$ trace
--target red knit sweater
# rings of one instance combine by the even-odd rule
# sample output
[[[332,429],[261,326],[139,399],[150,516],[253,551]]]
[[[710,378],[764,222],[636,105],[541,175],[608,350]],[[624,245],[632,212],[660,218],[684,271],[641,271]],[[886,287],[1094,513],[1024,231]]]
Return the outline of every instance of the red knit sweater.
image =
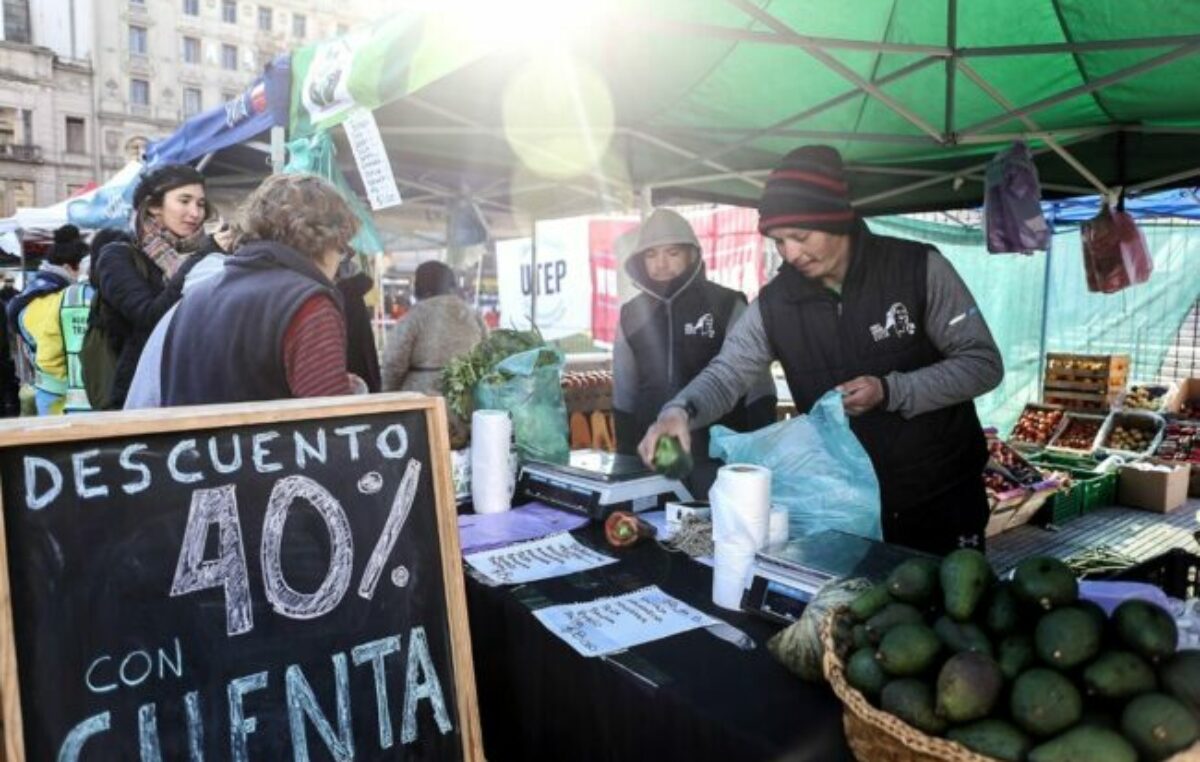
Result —
[[[284,360],[288,385],[293,396],[298,398],[349,394],[352,390],[347,370],[346,331],[343,318],[333,300],[326,294],[317,294],[307,300],[291,320],[284,337]]]

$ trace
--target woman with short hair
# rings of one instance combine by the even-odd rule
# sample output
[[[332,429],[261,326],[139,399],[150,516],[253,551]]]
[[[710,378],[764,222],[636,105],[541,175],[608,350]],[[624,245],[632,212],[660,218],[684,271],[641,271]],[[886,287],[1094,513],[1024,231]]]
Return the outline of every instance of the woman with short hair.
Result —
[[[162,359],[162,404],[166,406],[349,394],[355,390],[354,378],[347,372],[346,333],[341,297],[333,282],[339,263],[357,229],[358,220],[334,186],[314,175],[286,174],[269,177],[243,204],[237,249],[226,261],[223,271],[190,289],[179,304],[165,336]]]

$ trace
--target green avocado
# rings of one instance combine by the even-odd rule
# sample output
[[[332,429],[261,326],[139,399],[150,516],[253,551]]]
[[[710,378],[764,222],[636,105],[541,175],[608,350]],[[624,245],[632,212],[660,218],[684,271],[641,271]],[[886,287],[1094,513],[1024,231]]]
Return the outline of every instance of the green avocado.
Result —
[[[1129,651],[1109,651],[1102,654],[1086,668],[1082,676],[1087,694],[1109,699],[1124,699],[1155,690],[1156,681],[1154,672],[1144,659]]]
[[[1010,703],[1011,715],[1018,725],[1031,734],[1041,737],[1050,737],[1068,728],[1078,722],[1082,714],[1082,699],[1079,692],[1067,678],[1055,671],[1044,668],[1033,668],[1019,675],[1012,687]]]
[[[1036,653],[1046,664],[1061,670],[1067,670],[1091,660],[1100,650],[1103,631],[1091,614],[1073,605],[1053,610],[1041,617],[1036,627],[1034,640]]]
[[[946,738],[956,742],[981,755],[1006,762],[1020,762],[1025,759],[1032,746],[1029,737],[1015,726],[1005,720],[990,718],[950,729],[946,734]]]
[[[939,578],[943,594],[944,609],[947,615],[960,622],[971,619],[993,580],[994,573],[984,554],[976,550],[967,548],[953,551],[942,560],[939,569]]]
[[[1164,690],[1190,708],[1195,715],[1200,716],[1200,650],[1181,650],[1161,665],[1159,675]]]
[[[924,619],[920,611],[910,604],[893,602],[887,605],[866,622],[866,629],[869,637],[874,643],[878,643],[887,631],[900,624],[922,624]]]
[[[1121,719],[1121,727],[1124,734],[1147,759],[1154,760],[1164,759],[1192,745],[1200,736],[1200,722],[1183,703],[1172,697],[1161,693],[1147,693],[1135,698],[1126,706]]]
[[[876,657],[883,669],[890,675],[902,677],[917,675],[929,669],[941,648],[941,643],[934,631],[922,624],[900,624],[888,630],[879,644]]]
[[[897,600],[919,606],[926,606],[935,600],[938,586],[939,566],[936,560],[925,558],[914,558],[903,562],[892,570],[886,581],[886,587],[891,596]]]
[[[671,479],[684,479],[693,469],[693,459],[691,454],[684,449],[679,439],[673,436],[659,436],[653,459],[653,464],[656,471]]]
[[[981,719],[990,714],[998,699],[1003,685],[1003,676],[998,665],[990,656],[969,651],[956,654],[946,661],[939,673],[936,686],[936,712],[952,723],[963,723]]]
[[[1112,620],[1118,636],[1123,643],[1133,651],[1155,663],[1174,654],[1177,646],[1178,632],[1174,617],[1157,605],[1137,599],[1130,599],[1120,604],[1113,613]]]
[[[1033,664],[1035,658],[1033,641],[1029,636],[1022,634],[1014,634],[1006,637],[999,642],[997,649],[997,661],[1006,680],[1014,680],[1023,672]]]
[[[845,673],[847,682],[869,698],[876,698],[888,680],[888,676],[875,658],[875,654],[873,648],[860,648],[851,655],[846,664]]]
[[[998,636],[1008,635],[1017,629],[1020,618],[1017,600],[1012,588],[1011,582],[1005,581],[998,583],[993,587],[986,603],[983,621],[988,630]]]
[[[1078,599],[1078,584],[1074,575],[1066,564],[1057,559],[1043,556],[1035,556],[1026,559],[1017,566],[1013,578],[1013,589],[1018,598],[1046,610],[1073,603]]]
[[[893,601],[884,584],[878,584],[865,591],[852,601],[848,606],[855,619],[860,622],[865,622],[880,611],[888,604]]]
[[[946,647],[955,653],[967,651],[972,651],[990,656],[994,655],[992,645],[985,632],[976,624],[969,622],[957,622],[946,616],[941,616],[934,622],[933,629]]]
[[[923,732],[936,735],[941,734],[946,729],[946,722],[936,714],[934,706],[934,693],[930,686],[919,680],[911,678],[904,678],[891,681],[883,688],[880,698],[880,705],[883,710],[897,717]]]
[[[1033,749],[1028,756],[1028,762],[1137,762],[1137,753],[1127,740],[1115,731],[1092,725],[1081,725]]]

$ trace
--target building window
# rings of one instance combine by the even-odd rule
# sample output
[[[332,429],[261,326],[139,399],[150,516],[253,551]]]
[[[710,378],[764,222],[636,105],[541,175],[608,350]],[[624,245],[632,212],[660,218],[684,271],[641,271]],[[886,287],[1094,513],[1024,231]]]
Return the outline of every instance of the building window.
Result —
[[[260,6],[258,10],[258,29],[264,32],[268,32],[272,31],[273,23],[273,13],[272,8],[264,6]]]
[[[307,19],[303,14],[294,13],[292,19],[292,29],[294,37],[302,38],[306,37]]]
[[[10,179],[0,179],[0,215],[9,216],[15,214],[17,207],[34,207],[34,183],[29,181]]]
[[[196,115],[202,111],[202,91],[198,88],[188,87],[183,90],[183,113],[185,118]]]
[[[150,102],[150,86],[147,80],[134,78],[130,80],[130,101],[133,106],[149,106]]]
[[[184,15],[191,16],[199,16],[199,0],[182,0],[182,10]]]
[[[221,95],[223,103],[228,103],[236,99],[240,96],[240,93],[233,91],[222,91]]]
[[[197,64],[201,63],[201,44],[199,38],[189,37],[183,37],[182,53],[183,61],[188,64]]]
[[[147,28],[134,25],[129,25],[129,46],[130,54],[136,56],[147,56]]]
[[[86,135],[85,122],[84,118],[66,117],[66,149],[68,153],[77,154],[82,154],[86,153]]]
[[[221,48],[221,64],[224,69],[233,71],[237,70],[237,63],[238,53],[237,46],[228,44],[223,44]]]
[[[237,9],[236,0],[222,0],[222,21],[229,23],[237,23]]]
[[[9,42],[28,44],[32,42],[29,3],[21,0],[14,2],[10,0],[4,0],[0,9],[0,38]]]

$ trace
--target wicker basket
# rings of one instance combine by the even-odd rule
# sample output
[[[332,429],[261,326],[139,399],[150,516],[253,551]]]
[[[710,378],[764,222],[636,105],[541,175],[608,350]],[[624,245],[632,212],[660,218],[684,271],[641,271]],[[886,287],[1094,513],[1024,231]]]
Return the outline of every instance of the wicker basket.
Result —
[[[840,653],[833,634],[839,617],[849,617],[849,609],[841,608],[830,612],[821,625],[821,639],[824,651],[823,666],[825,677],[843,704],[843,724],[848,745],[859,762],[997,762],[993,758],[980,755],[954,742],[925,734],[892,715],[874,707],[861,693],[846,682],[843,664],[845,653]],[[1200,742],[1196,742],[1191,749],[1178,753],[1165,762],[1200,762]]]

